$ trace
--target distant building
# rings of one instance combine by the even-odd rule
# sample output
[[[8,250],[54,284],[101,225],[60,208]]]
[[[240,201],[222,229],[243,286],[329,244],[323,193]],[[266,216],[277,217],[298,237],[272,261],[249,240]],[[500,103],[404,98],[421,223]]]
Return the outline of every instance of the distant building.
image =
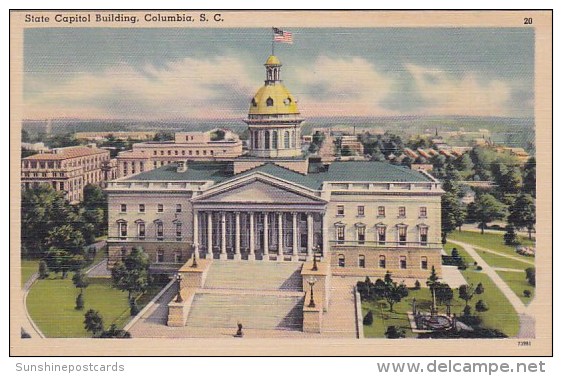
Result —
[[[207,132],[176,132],[174,141],[151,141],[133,144],[133,150],[120,152],[117,157],[118,177],[124,177],[151,170],[177,161],[194,160],[211,161],[239,157],[242,153],[242,143],[237,134],[228,130],[217,129]]]
[[[118,140],[133,140],[146,141],[153,140],[156,135],[156,132],[148,131],[114,131],[110,132],[79,132],[75,133],[75,138],[79,140],[84,140],[95,141],[107,139],[111,137]]]
[[[42,183],[49,184],[57,191],[63,191],[67,199],[72,203],[79,203],[83,198],[83,189],[88,184],[95,184],[99,185],[115,177],[115,165],[111,163],[109,151],[92,146],[75,146],[52,149],[51,151],[33,155],[22,159],[21,182],[23,190],[35,187]]]
[[[40,152],[44,152],[49,150],[49,148],[45,146],[46,145],[42,142],[32,143],[28,143],[22,142],[21,144],[21,148],[25,150]]]

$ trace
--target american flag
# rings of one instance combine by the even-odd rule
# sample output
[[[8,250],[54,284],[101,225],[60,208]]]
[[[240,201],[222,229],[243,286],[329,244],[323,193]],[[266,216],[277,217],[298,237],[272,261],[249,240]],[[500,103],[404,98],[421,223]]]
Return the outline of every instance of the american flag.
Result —
[[[292,33],[277,28],[273,28],[274,38],[274,42],[286,43],[293,44]]]

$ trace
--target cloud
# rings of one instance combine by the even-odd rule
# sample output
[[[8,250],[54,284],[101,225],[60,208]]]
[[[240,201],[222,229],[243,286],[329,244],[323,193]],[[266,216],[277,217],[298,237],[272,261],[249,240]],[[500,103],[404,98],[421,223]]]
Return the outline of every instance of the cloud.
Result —
[[[300,88],[295,94],[299,102],[299,108],[304,116],[377,116],[395,114],[380,104],[389,93],[393,85],[392,79],[377,71],[374,65],[361,57],[335,58],[319,56],[313,64],[295,69],[296,74],[294,78]]]
[[[46,85],[30,75],[29,92],[25,99],[26,118],[68,117],[139,118],[160,119],[240,117],[245,113],[250,95],[256,88],[256,81],[250,78],[242,61],[231,57],[218,57],[213,59],[201,60],[189,58],[170,63],[162,67],[148,66],[139,69],[126,64],[112,66],[100,73],[82,73],[65,80]]]
[[[486,81],[475,72],[467,72],[459,77],[455,77],[451,74],[442,70],[429,68],[411,64],[406,64],[406,69],[413,79],[414,89],[425,102],[424,108],[420,108],[415,112],[426,115],[460,115],[483,116],[501,116],[514,115],[511,107],[512,87],[506,82],[495,79]]]

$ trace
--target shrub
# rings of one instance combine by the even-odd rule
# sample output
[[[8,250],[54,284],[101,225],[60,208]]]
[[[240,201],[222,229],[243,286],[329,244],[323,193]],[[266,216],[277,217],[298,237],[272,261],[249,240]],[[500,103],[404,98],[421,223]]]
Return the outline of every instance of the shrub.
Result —
[[[482,319],[478,316],[469,315],[467,316],[462,316],[458,318],[459,320],[460,321],[467,325],[472,326],[470,327],[475,327],[481,324],[482,323]]]
[[[466,270],[467,268],[467,266],[463,264],[461,265],[460,265],[457,267],[459,271],[460,270]]]
[[[535,277],[536,271],[534,267],[531,267],[526,269],[525,268],[526,278],[528,282],[531,286],[535,286]]]
[[[480,294],[484,293],[484,285],[483,287],[482,283],[478,283],[478,284],[475,290],[475,293],[480,295]]]
[[[505,246],[506,245],[512,245],[510,246],[518,245],[521,243],[520,242],[516,233],[515,234],[515,229],[513,225],[512,224],[508,224],[506,228],[506,231],[503,237]]]
[[[532,293],[531,292],[531,291],[526,289],[526,290],[523,291],[523,293],[524,297],[529,298],[530,298]]]
[[[463,310],[463,316],[465,316],[466,317],[471,315],[471,307],[470,305],[466,305]]]
[[[478,271],[482,271],[483,270],[482,266],[477,266],[476,269]]]
[[[373,321],[373,314],[371,310],[370,309],[363,319],[363,325],[368,325],[368,326],[372,325]]]
[[[385,334],[386,338],[391,339],[405,338],[405,332],[402,328],[395,326],[389,326],[386,331]]]
[[[414,290],[419,290],[421,289],[421,285],[419,281],[420,280],[416,280],[414,286]]]
[[[459,257],[459,253],[457,249],[455,248],[453,248],[451,254],[451,255],[453,258],[457,258]]]
[[[75,309],[78,310],[82,310],[84,307],[84,303],[83,294],[81,293],[77,296],[76,301]]]
[[[489,308],[487,304],[482,300],[480,300],[476,303],[475,308],[478,312],[483,312],[488,310]]]
[[[39,279],[45,279],[49,276],[49,272],[47,264],[44,260],[41,260],[39,264],[38,272],[39,276]]]

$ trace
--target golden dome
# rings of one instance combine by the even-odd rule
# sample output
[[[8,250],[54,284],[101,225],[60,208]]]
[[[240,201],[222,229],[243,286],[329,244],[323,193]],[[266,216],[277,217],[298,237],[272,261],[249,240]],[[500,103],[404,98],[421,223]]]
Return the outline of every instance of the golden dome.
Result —
[[[265,64],[266,65],[281,65],[281,63],[279,59],[274,55],[270,55],[267,60]]]
[[[285,114],[299,114],[299,112],[294,98],[285,86],[280,82],[276,82],[273,84],[266,84],[260,88],[252,99],[250,104],[249,115],[262,115]]]

